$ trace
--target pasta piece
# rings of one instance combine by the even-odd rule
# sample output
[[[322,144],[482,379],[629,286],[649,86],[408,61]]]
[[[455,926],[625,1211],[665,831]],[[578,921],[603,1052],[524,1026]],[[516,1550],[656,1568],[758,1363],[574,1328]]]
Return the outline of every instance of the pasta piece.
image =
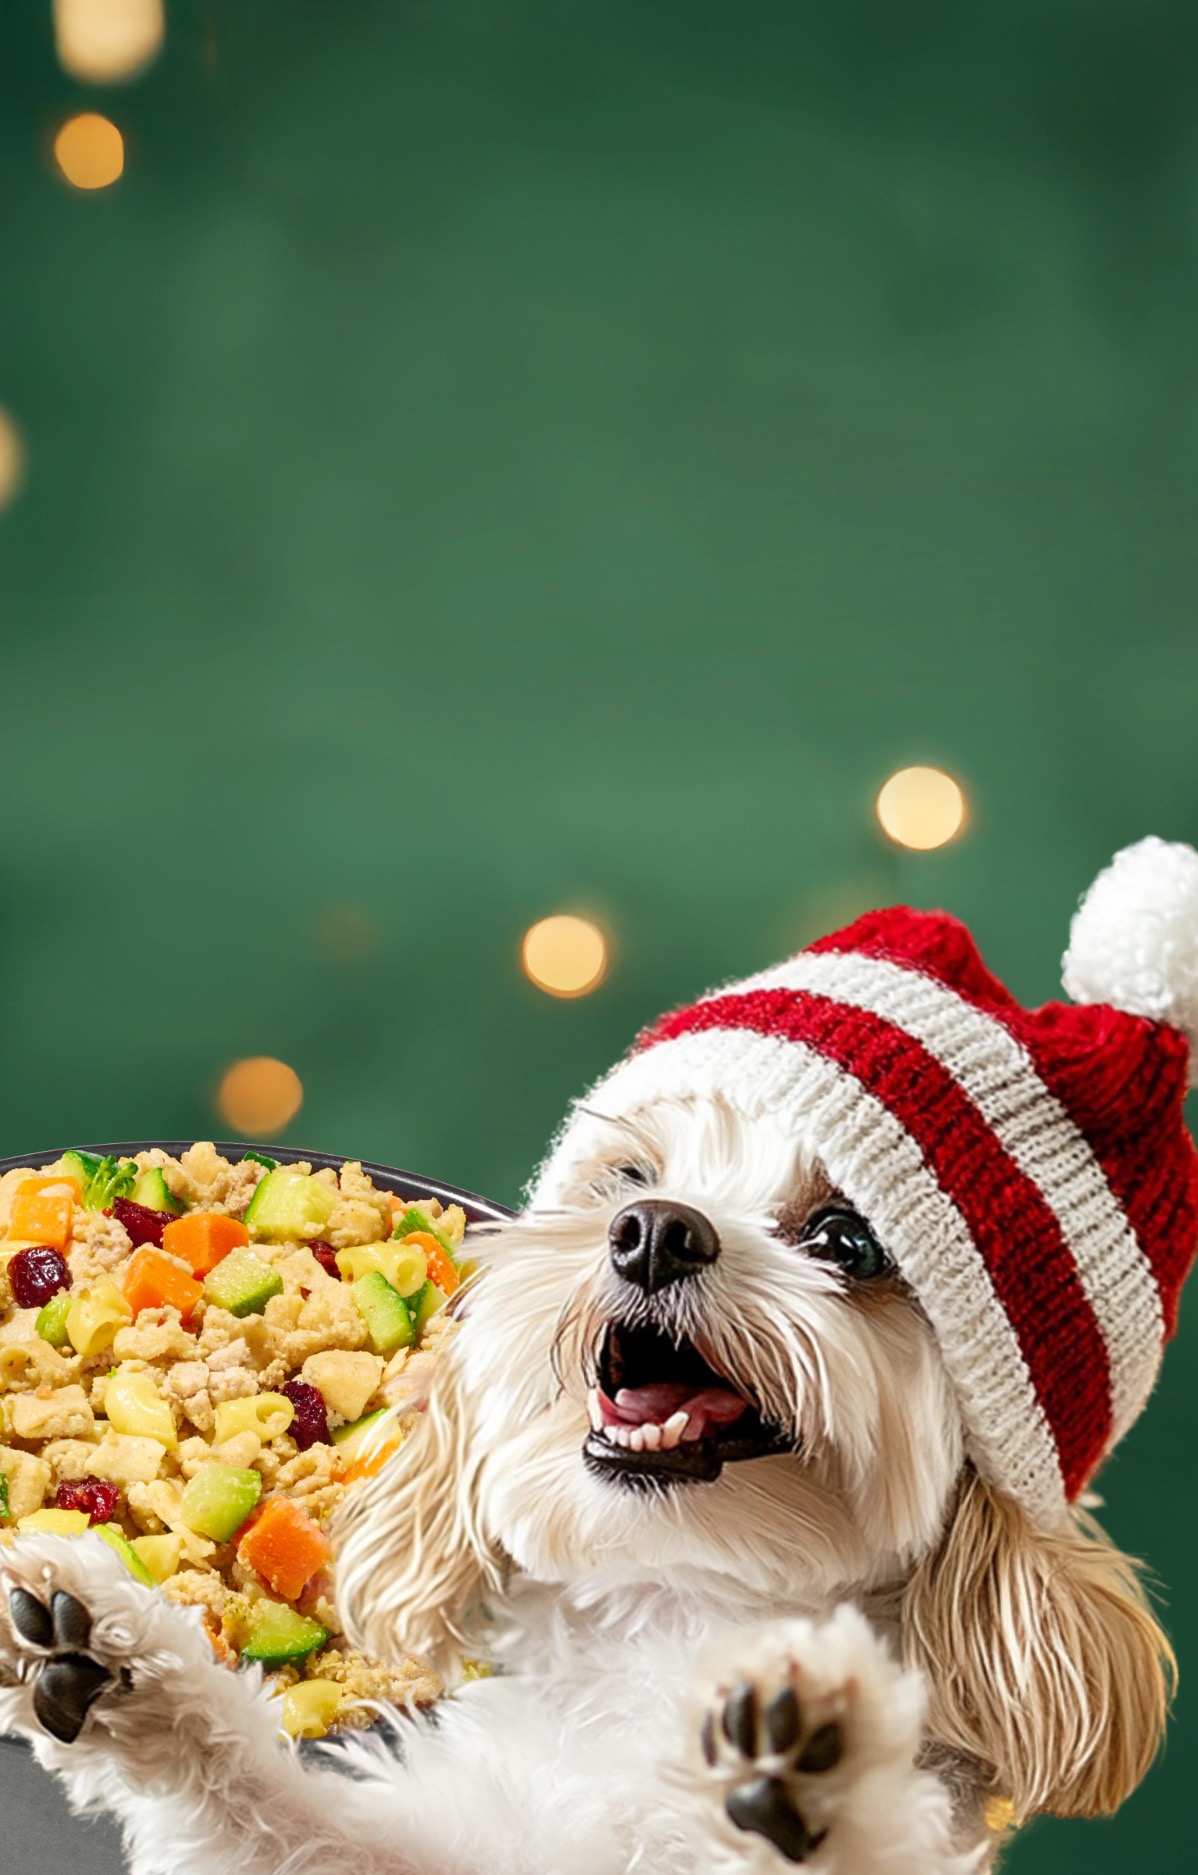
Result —
[[[89,1356],[101,1352],[112,1345],[118,1330],[132,1322],[133,1314],[128,1302],[117,1284],[110,1279],[104,1279],[75,1293],[66,1321],[67,1335],[76,1352],[82,1356]]]
[[[169,1406],[160,1396],[149,1374],[122,1364],[106,1382],[104,1390],[104,1408],[110,1424],[118,1433],[154,1439],[168,1449],[173,1449],[178,1443],[174,1419]]]
[[[292,1422],[295,1410],[291,1401],[282,1393],[264,1392],[247,1397],[231,1399],[217,1406],[215,1413],[215,1443],[220,1444],[244,1432],[251,1432],[265,1443],[285,1433]]]

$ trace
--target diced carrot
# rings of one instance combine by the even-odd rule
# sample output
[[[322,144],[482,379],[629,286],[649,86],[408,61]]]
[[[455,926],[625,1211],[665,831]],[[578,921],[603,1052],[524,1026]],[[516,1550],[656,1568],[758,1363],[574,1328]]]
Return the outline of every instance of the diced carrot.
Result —
[[[332,1556],[332,1546],[317,1524],[292,1502],[281,1497],[268,1500],[257,1519],[241,1538],[238,1549],[240,1559],[259,1574],[276,1593],[288,1601],[294,1602],[314,1575],[329,1562]]]
[[[393,1441],[370,1451],[368,1455],[354,1461],[341,1476],[339,1481],[346,1485],[375,1476],[398,1447],[398,1441]]]
[[[69,1195],[75,1203],[81,1202],[82,1190],[79,1180],[69,1175],[59,1174],[52,1176],[40,1176],[22,1180],[17,1189],[18,1194],[24,1193],[31,1195],[49,1193],[56,1195]]]
[[[250,1241],[250,1232],[240,1220],[214,1213],[193,1212],[178,1218],[164,1228],[162,1242],[163,1250],[187,1263],[196,1275],[207,1275],[232,1249],[246,1246]]]
[[[146,1245],[136,1250],[127,1268],[122,1286],[135,1318],[142,1309],[174,1306],[185,1321],[203,1294],[203,1286],[168,1257]]]
[[[14,1196],[9,1223],[9,1237],[63,1250],[71,1239],[74,1203],[69,1193],[54,1194],[43,1190],[28,1191],[26,1187],[39,1181],[24,1181]]]
[[[431,1234],[423,1231],[408,1233],[401,1241],[418,1245],[425,1253],[428,1259],[428,1278],[449,1297],[459,1288],[460,1278],[455,1265],[442,1246]]]

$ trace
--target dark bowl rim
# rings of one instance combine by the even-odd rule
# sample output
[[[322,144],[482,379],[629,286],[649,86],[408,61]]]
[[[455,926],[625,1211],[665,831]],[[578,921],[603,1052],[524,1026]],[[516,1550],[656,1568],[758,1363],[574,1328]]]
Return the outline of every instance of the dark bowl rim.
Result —
[[[281,1164],[308,1163],[318,1169],[338,1169],[346,1163],[358,1163],[375,1184],[404,1196],[432,1195],[444,1204],[456,1203],[462,1206],[471,1222],[503,1221],[515,1215],[512,1209],[467,1190],[402,1169],[367,1160],[355,1161],[351,1155],[326,1153],[247,1140],[238,1142],[216,1141],[212,1143],[223,1157],[238,1159],[253,1151],[276,1160]],[[46,1149],[0,1159],[0,1176],[19,1167],[33,1170],[56,1161],[64,1151],[75,1149],[97,1154],[132,1157],[140,1151],[159,1149],[177,1157],[192,1146],[193,1140],[148,1140],[113,1142]]]

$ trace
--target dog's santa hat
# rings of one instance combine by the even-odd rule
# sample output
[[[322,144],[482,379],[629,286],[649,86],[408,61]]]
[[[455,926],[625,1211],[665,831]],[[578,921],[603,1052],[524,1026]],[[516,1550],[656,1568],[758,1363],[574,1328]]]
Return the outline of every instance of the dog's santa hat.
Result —
[[[986,968],[966,928],[949,914],[898,908],[870,913],[776,968],[727,987],[661,1019],[579,1105],[545,1168],[533,1201],[549,1203],[594,1108],[625,1114],[655,1099],[718,1092],[746,1111],[792,1112],[836,1187],[866,1217],[924,1307],[958,1396],[973,1462],[1041,1522],[1055,1522],[1141,1411],[1153,1386],[1198,1239],[1198,1156],[1182,1115],[1186,1089],[1198,1079],[1198,852],[1151,837],[1121,851],[1088,891],[1073,921],[1063,983],[1074,1002],[1025,1010]]]

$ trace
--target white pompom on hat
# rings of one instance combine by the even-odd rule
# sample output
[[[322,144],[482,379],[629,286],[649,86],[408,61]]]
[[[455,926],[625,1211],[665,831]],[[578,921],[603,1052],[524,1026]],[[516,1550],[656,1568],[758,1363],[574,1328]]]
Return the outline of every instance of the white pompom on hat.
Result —
[[[1184,1033],[1190,1045],[1190,1086],[1198,1084],[1198,853],[1191,846],[1150,836],[1121,850],[1091,885],[1072,921],[1069,946],[1062,963],[1064,989],[1077,1004],[1104,1003],[1125,1013],[1164,1022]]]

